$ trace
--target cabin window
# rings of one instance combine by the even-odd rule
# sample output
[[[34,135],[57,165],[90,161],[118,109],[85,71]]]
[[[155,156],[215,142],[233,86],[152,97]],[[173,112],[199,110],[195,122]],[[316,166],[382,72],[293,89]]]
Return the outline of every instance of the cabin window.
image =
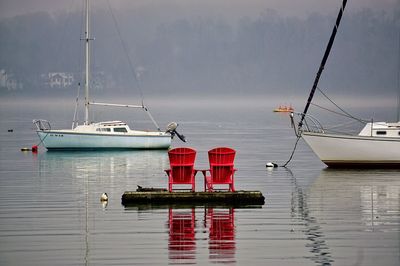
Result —
[[[109,132],[112,130],[109,128],[97,128],[96,131],[105,132]]]
[[[120,132],[127,133],[127,129],[123,127],[124,128],[114,128],[114,132]]]
[[[376,131],[376,134],[379,135],[385,135],[388,133],[385,131]]]

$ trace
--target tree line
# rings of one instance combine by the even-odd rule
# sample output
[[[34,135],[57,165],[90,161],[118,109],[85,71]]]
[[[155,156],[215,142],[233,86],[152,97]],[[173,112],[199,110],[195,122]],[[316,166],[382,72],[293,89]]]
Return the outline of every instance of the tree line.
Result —
[[[139,13],[134,15],[120,11],[115,22],[105,10],[95,10],[91,23],[95,39],[93,43],[92,66],[93,71],[105,72],[112,78],[115,87],[110,89],[126,92],[135,91],[138,79],[147,94],[192,93],[203,94],[228,92],[257,94],[286,92],[296,94],[308,93],[334,23],[335,17],[312,14],[305,18],[283,17],[273,10],[264,10],[256,17],[244,17],[234,22],[217,17],[207,17],[181,18],[169,21],[150,22],[151,17]],[[399,59],[400,24],[398,15],[365,9],[354,13],[345,13],[338,35],[321,81],[321,86],[333,88],[338,92],[353,90],[367,93],[379,90],[392,92],[396,90]],[[38,12],[0,20],[0,69],[5,69],[23,82],[25,91],[39,91],[42,87],[40,75],[50,72],[73,72],[78,76],[82,73],[83,57],[82,37],[83,21],[81,13],[61,13],[54,15],[43,12]],[[129,58],[135,70],[129,68]]]

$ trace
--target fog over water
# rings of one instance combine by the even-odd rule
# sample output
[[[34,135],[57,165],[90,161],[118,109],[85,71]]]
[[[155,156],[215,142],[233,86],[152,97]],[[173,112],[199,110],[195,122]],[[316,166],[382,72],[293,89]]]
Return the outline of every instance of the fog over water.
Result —
[[[91,35],[96,39],[92,42],[92,73],[91,94],[97,97],[101,95],[138,98],[141,93],[146,97],[192,97],[211,98],[226,95],[242,97],[276,97],[278,102],[294,102],[297,98],[307,97],[316,73],[335,20],[341,1],[261,1],[257,0],[245,1],[183,1],[179,0],[161,1],[100,1],[92,1]],[[83,76],[82,11],[83,1],[4,1],[0,2],[0,67],[15,84],[14,88],[3,86],[0,90],[0,96],[13,95],[28,96],[43,95],[76,97],[78,84]],[[372,1],[353,0],[348,2],[332,51],[319,85],[329,96],[350,98],[356,102],[360,95],[373,99],[376,94],[394,103],[397,96],[399,63],[400,5],[398,0]],[[73,84],[64,88],[49,88],[47,75],[59,72],[73,74]]]

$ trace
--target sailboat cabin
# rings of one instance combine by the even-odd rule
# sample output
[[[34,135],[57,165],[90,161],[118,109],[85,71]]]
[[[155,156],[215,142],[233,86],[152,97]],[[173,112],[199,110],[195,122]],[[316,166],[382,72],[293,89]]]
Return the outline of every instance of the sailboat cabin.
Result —
[[[376,122],[374,123],[367,123],[365,127],[363,128],[359,134],[359,136],[365,136],[382,137],[399,138],[400,136],[400,122],[394,123],[380,122]]]
[[[113,133],[111,132],[118,133],[127,133],[130,129],[128,125],[124,122],[120,121],[109,121],[105,122],[95,123],[96,131],[97,132],[106,132]]]

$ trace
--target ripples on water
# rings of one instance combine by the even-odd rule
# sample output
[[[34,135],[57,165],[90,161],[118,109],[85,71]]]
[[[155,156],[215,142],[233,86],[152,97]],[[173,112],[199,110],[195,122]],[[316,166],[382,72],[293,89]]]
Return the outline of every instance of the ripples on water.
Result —
[[[137,185],[152,187],[166,187],[167,179],[163,172],[169,166],[166,151],[90,152],[46,152],[42,149],[36,154],[20,152],[19,148],[37,143],[37,137],[32,129],[31,120],[46,114],[38,108],[33,110],[1,107],[0,148],[0,265],[157,265],[174,264],[283,265],[400,265],[400,173],[396,170],[327,170],[301,141],[290,169],[281,168],[268,170],[264,167],[267,161],[284,162],[290,153],[295,140],[286,117],[273,115],[270,108],[262,105],[251,106],[245,110],[217,109],[195,110],[193,115],[186,110],[170,108],[168,115],[179,117],[181,131],[190,139],[188,145],[197,149],[196,167],[207,168],[207,151],[213,147],[222,145],[231,146],[237,150],[236,166],[238,170],[235,183],[238,189],[261,190],[266,197],[265,206],[235,208],[231,207],[177,206],[122,206],[119,199],[125,190],[135,190]],[[108,204],[100,203],[100,194],[106,191],[110,198]],[[199,174],[196,187],[201,189],[202,181]],[[169,121],[161,111],[156,116]],[[14,133],[6,132],[13,127]],[[183,145],[176,141],[175,146]]]

